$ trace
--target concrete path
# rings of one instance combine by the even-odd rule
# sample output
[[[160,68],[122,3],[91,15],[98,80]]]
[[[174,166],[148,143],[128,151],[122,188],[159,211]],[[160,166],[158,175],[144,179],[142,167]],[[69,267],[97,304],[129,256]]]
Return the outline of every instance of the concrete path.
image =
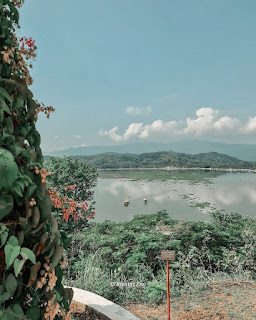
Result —
[[[73,301],[88,306],[88,307],[93,309],[99,314],[104,317],[102,317],[102,319],[107,320],[141,320],[123,308],[112,302],[98,295],[81,289],[76,288],[72,288],[74,292]]]

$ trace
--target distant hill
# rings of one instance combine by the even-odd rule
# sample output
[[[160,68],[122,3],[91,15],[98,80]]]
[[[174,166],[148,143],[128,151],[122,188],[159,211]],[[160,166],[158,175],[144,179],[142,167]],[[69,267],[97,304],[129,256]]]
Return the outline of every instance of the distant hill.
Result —
[[[247,161],[256,161],[256,145],[248,144],[230,144],[196,140],[190,141],[185,140],[169,143],[139,142],[120,145],[106,146],[90,146],[86,147],[70,148],[70,149],[52,152],[45,152],[43,156],[55,156],[57,157],[83,155],[86,156],[100,154],[109,152],[120,153],[129,153],[136,154],[153,152],[166,151],[172,151],[176,152],[194,154],[212,152],[216,152]]]
[[[256,169],[256,163],[240,160],[236,158],[214,152],[202,153],[194,155],[182,153],[169,152],[163,151],[165,152],[159,152],[136,154],[125,154],[107,153],[90,156],[77,156],[71,157],[96,167],[104,169],[129,168],[159,168],[169,166],[193,168],[199,167],[202,168],[215,168]]]

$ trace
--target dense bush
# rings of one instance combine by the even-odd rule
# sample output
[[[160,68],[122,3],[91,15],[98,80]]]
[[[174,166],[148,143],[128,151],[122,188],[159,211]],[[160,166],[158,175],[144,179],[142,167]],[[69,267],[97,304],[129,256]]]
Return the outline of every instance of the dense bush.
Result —
[[[94,194],[93,187],[95,187],[97,182],[97,176],[96,169],[79,161],[68,158],[51,158],[44,162],[44,166],[51,174],[46,177],[47,183],[49,189],[53,189],[57,192],[58,198],[63,200],[63,210],[56,210],[55,215],[58,219],[59,227],[63,232],[63,235],[68,236],[88,225],[88,219],[93,218],[95,214],[95,211],[93,195]],[[74,208],[73,214],[65,215],[65,210],[69,204]]]
[[[133,220],[120,223],[108,221],[101,223],[91,223],[89,228],[84,229],[82,233],[75,235],[72,241],[74,248],[73,255],[70,259],[69,266],[68,282],[85,289],[93,291],[115,301],[123,304],[134,301],[151,302],[159,303],[166,295],[166,285],[165,262],[158,259],[160,251],[166,249],[175,249],[177,253],[177,261],[171,264],[173,270],[171,277],[172,294],[177,295],[184,291],[193,290],[199,286],[203,287],[207,285],[209,279],[218,276],[256,278],[256,220],[236,214],[227,215],[219,212],[214,213],[210,222],[190,222],[171,219],[166,212],[159,212],[153,215],[135,216]],[[117,283],[143,283],[143,286],[129,286],[121,288]]]

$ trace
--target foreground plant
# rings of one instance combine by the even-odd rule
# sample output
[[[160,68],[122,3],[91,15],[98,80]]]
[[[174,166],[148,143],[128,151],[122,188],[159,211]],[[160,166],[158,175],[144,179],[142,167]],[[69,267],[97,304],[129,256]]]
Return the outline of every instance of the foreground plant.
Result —
[[[161,251],[167,249],[176,250],[176,261],[170,263],[170,284],[172,297],[187,294],[194,294],[209,288],[214,281],[233,279],[241,281],[256,281],[256,219],[236,214],[226,214],[219,212],[212,213],[212,219],[208,221],[185,221],[172,219],[167,212],[163,211],[156,214],[136,216],[131,221],[121,222],[106,221],[101,223],[94,222],[90,224],[90,228],[86,228],[72,237],[70,248],[74,247],[73,256],[69,257],[70,261],[66,280],[69,285],[87,290],[103,296],[110,300],[122,305],[137,302],[156,304],[166,301],[166,262],[158,258]]]
[[[96,186],[97,178],[97,174],[96,169],[90,166],[73,159],[63,157],[65,158],[52,158],[44,162],[44,165],[50,173],[46,173],[47,184],[49,187],[49,194],[55,208],[55,214],[58,220],[59,228],[67,234],[79,231],[88,226],[88,219],[92,219],[95,215],[95,211],[93,197],[94,191],[91,189]]]
[[[32,67],[30,60],[35,57],[36,48],[35,43],[32,39],[22,38],[19,42],[15,34],[15,29],[18,25],[19,14],[17,9],[22,5],[22,1],[16,0],[0,0],[0,109],[0,242],[0,320],[23,319],[30,319],[34,320],[45,319],[70,319],[69,306],[72,299],[72,290],[64,289],[62,282],[63,269],[65,262],[63,256],[64,244],[59,231],[57,220],[51,213],[52,205],[45,182],[45,172],[42,167],[43,159],[40,147],[40,136],[35,126],[37,120],[38,112],[44,112],[48,117],[53,108],[43,106],[36,101],[28,87],[33,82],[28,69]]]

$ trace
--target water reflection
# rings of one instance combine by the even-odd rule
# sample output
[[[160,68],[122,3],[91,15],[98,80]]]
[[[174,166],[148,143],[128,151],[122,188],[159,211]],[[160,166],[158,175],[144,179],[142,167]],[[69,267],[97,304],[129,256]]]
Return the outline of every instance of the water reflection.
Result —
[[[209,212],[223,209],[227,212],[237,212],[256,217],[255,211],[256,195],[256,175],[252,173],[228,173],[214,178],[212,184],[203,184],[205,183],[192,184],[187,181],[176,181],[172,180],[164,181],[136,181],[121,179],[99,179],[98,185],[95,189],[96,211],[96,221],[102,221],[108,219],[119,221],[130,220],[134,214],[144,214],[155,213],[161,210],[167,210],[175,218],[184,218],[190,220],[205,220],[210,218]],[[124,200],[129,200],[129,207],[124,207]],[[146,207],[144,197],[148,200]]]

